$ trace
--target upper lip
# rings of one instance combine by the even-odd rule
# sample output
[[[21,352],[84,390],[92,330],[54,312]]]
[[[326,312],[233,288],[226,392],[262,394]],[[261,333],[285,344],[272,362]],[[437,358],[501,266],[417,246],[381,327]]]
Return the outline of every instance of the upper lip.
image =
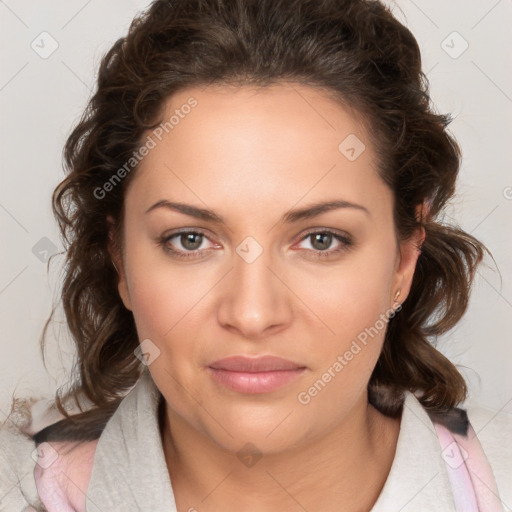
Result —
[[[266,355],[258,357],[234,356],[229,357],[218,360],[209,365],[210,368],[242,372],[261,372],[268,371],[291,370],[306,368],[292,361],[279,357]]]

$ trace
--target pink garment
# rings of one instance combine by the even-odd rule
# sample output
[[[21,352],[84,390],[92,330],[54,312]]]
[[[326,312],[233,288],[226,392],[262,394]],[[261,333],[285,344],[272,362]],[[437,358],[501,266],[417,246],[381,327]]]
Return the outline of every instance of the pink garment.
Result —
[[[61,442],[41,443],[37,448],[38,462],[35,466],[34,474],[37,490],[41,501],[49,512],[85,512],[86,494],[93,464],[94,455],[98,440],[83,443]]]
[[[466,436],[452,432],[447,428],[434,421],[434,425],[443,451],[442,456],[446,464],[457,512],[502,512],[503,510],[496,483],[491,468],[473,428],[469,422]]]

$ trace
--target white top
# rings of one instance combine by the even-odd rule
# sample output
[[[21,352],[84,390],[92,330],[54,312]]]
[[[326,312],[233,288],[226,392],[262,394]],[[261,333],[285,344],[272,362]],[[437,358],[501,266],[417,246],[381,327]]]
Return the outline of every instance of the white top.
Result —
[[[158,404],[163,397],[146,370],[136,385],[123,400],[103,431],[96,449],[90,482],[87,491],[86,512],[124,511],[177,512],[162,445],[158,419]],[[414,394],[406,392],[399,436],[394,461],[383,489],[371,512],[443,512],[456,511],[445,461],[442,457],[440,444],[432,422]],[[39,503],[33,473],[35,461],[31,454],[35,447],[34,443],[17,433],[10,424],[0,428],[0,511],[12,512],[23,510],[26,505]],[[512,510],[512,415],[504,413],[497,414],[482,408],[469,408],[468,417],[480,441],[494,473],[504,510]],[[199,502],[196,509],[202,510]]]

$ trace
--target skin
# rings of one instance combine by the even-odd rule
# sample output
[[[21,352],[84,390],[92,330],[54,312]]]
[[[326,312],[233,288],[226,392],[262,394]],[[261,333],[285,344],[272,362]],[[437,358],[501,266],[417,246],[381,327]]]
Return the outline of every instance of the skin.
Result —
[[[166,101],[165,120],[192,96],[199,102],[143,159],[125,194],[123,254],[111,253],[119,271],[119,292],[126,307],[133,312],[140,340],[150,339],[161,353],[148,367],[165,400],[162,442],[179,511],[314,511],[369,510],[377,499],[393,461],[401,420],[387,418],[368,403],[366,387],[384,342],[384,328],[306,405],[299,402],[298,393],[308,390],[349,347],[354,339],[393,306],[395,293],[400,289],[399,302],[407,299],[424,232],[398,244],[393,221],[393,194],[376,172],[376,156],[359,118],[317,88],[281,82],[266,89],[222,85],[184,89]],[[299,379],[273,392],[253,395],[228,390],[212,380],[205,367],[223,357],[242,354],[251,356],[273,354],[299,363],[307,369]],[[340,208],[291,224],[279,222],[284,213],[319,202],[342,199],[365,208]],[[198,219],[163,207],[144,213],[162,198],[214,210],[226,219],[225,225]],[[349,161],[337,146],[350,134],[355,134],[367,147],[355,161]],[[250,235],[264,251],[249,264],[235,250]],[[337,240],[317,241],[306,232],[313,227],[317,233],[329,228],[353,239],[351,247]],[[203,231],[206,236],[189,242],[177,236],[160,245],[160,237],[180,228]],[[239,460],[237,452],[250,441],[263,457],[250,468]],[[174,259],[165,246],[184,252],[196,252],[189,260]],[[322,251],[331,251],[329,258],[314,257]],[[205,252],[197,255],[195,240]]]

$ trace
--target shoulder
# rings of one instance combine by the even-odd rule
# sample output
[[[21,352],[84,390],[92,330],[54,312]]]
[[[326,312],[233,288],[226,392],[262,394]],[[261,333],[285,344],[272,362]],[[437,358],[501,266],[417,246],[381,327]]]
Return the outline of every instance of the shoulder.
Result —
[[[0,511],[24,510],[51,511],[63,509],[81,511],[85,510],[85,497],[92,467],[97,441],[85,442],[44,442],[37,445],[32,436],[44,428],[62,419],[48,399],[19,398],[14,401],[9,415],[0,425]]]
[[[32,398],[19,399],[14,400],[10,413],[0,425],[0,511],[22,510],[27,506],[40,507],[40,503],[33,474],[37,459],[36,446],[29,432],[32,421],[31,409],[37,400]]]
[[[39,497],[50,512],[54,510],[73,510],[79,512],[85,511],[86,495],[92,469],[97,441],[83,442],[45,442],[38,446],[39,459],[33,471]]]
[[[479,440],[483,450],[488,460],[495,478],[502,502],[506,504],[512,503],[512,487],[509,482],[512,482],[512,412],[507,411],[506,407],[496,411],[477,405],[468,405],[466,408],[469,420]]]

